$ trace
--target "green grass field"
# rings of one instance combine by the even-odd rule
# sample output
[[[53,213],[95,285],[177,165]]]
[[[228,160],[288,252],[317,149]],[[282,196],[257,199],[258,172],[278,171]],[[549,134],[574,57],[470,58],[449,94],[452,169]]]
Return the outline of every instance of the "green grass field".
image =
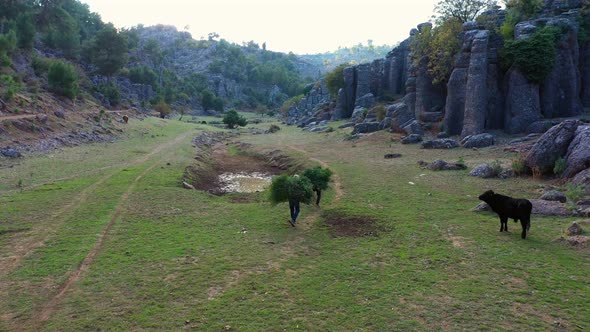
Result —
[[[204,130],[220,130],[200,124],[150,118],[143,121],[131,121],[124,136],[115,143],[68,148],[49,155],[33,156],[0,169],[0,331],[72,331],[83,330],[128,331],[156,330],[235,331],[338,331],[579,330],[590,329],[590,252],[555,241],[574,219],[533,216],[530,237],[520,240],[520,226],[510,222],[509,233],[500,233],[496,215],[469,211],[478,203],[477,196],[487,189],[519,197],[537,197],[542,181],[524,177],[507,180],[485,180],[467,176],[468,171],[434,172],[418,168],[417,160],[464,160],[470,166],[497,159],[508,166],[513,158],[498,147],[474,150],[429,151],[391,141],[391,134],[379,133],[357,141],[344,141],[347,130],[323,134],[310,134],[289,126],[271,135],[239,135],[236,139],[262,149],[280,149],[301,161],[313,158],[328,163],[338,177],[342,195],[327,191],[320,207],[304,206],[297,228],[289,226],[287,205],[270,206],[262,192],[238,203],[234,195],[215,196],[181,187],[183,169],[195,160],[190,140]],[[361,225],[356,237],[343,231],[352,222]],[[401,159],[383,159],[384,153],[402,153]]]

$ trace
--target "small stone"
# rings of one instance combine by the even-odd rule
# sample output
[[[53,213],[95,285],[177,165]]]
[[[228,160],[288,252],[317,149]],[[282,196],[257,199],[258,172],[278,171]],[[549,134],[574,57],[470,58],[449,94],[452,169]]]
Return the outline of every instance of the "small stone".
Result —
[[[569,236],[579,235],[583,233],[583,229],[582,228],[577,222],[573,222],[571,226],[567,228],[566,233]]]
[[[195,188],[194,186],[186,182],[184,182],[182,183],[183,187],[183,188],[191,190],[194,190]]]

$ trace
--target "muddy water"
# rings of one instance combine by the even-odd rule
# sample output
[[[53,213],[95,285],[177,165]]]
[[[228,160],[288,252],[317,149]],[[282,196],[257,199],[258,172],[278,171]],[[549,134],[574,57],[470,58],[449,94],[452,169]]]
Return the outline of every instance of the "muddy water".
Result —
[[[253,172],[249,173],[241,172],[239,173],[224,173],[219,176],[219,180],[221,191],[227,193],[235,192],[242,193],[252,193],[262,191],[266,189],[271,185],[272,175],[265,173]]]

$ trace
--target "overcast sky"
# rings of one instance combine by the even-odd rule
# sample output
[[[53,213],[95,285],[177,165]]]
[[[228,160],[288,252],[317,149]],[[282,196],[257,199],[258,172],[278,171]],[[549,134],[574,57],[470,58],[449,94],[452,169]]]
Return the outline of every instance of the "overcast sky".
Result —
[[[195,39],[206,38],[209,32],[215,32],[228,41],[239,43],[252,40],[260,44],[265,41],[269,50],[302,54],[323,52],[336,50],[340,46],[352,46],[361,42],[365,44],[369,38],[377,45],[387,44],[392,45],[405,39],[408,35],[411,28],[430,19],[436,0],[413,0],[407,1],[383,0],[195,0],[80,0],[90,6],[90,10],[99,13],[104,21],[111,22],[118,27],[130,27],[139,24],[149,25],[162,24],[174,25],[180,30],[187,28]]]

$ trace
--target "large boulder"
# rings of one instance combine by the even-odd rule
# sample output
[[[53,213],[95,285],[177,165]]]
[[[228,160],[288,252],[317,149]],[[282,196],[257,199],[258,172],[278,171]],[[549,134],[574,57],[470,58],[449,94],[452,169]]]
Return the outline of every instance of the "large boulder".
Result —
[[[391,128],[393,122],[392,118],[388,117],[386,117],[381,121],[379,126],[381,130]]]
[[[464,138],[461,142],[464,148],[480,148],[487,147],[495,144],[495,140],[494,136],[488,133],[481,133],[483,134],[470,135]]]
[[[563,177],[569,178],[586,169],[590,166],[590,126],[583,125],[585,126],[579,126],[576,130],[574,138],[570,144],[565,158],[566,160],[566,168],[562,174]]]
[[[370,93],[371,92],[370,88],[371,82],[371,63],[366,63],[355,66],[356,74],[356,86],[355,101],[362,97]],[[357,102],[355,102],[355,106],[359,106]]]
[[[419,135],[423,135],[424,133],[422,127],[418,121],[414,120],[413,120],[403,126],[402,128],[406,133],[408,135],[416,134]]]
[[[346,103],[346,95],[344,91],[345,90],[341,88],[338,92],[337,100],[335,108],[333,112],[332,113],[332,120],[338,120],[348,118]]]
[[[490,165],[488,164],[480,164],[475,167],[470,171],[469,175],[476,177],[485,178],[492,178],[497,176],[496,170]]]
[[[421,148],[426,149],[450,149],[458,147],[460,145],[453,139],[448,138],[444,139],[440,139],[430,140],[422,143]]]
[[[567,208],[565,204],[558,201],[549,201],[538,199],[529,199],[533,206],[532,213],[534,214],[548,216],[570,216],[573,214],[571,210]]]
[[[397,130],[400,130],[402,125],[415,118],[412,110],[408,106],[405,102],[400,102],[387,107],[386,112],[386,117],[392,118],[393,122],[391,127]]]
[[[22,156],[21,153],[13,148],[9,147],[5,147],[5,148],[0,149],[0,155],[10,158],[18,158]]]
[[[555,190],[550,190],[546,192],[540,197],[540,199],[548,201],[558,201],[562,203],[566,203],[567,199],[566,195],[563,193],[559,191]]]
[[[590,194],[590,168],[588,168],[584,170],[575,175],[573,179],[571,181],[572,184],[576,186],[583,187],[585,190],[586,194]]]
[[[375,104],[375,98],[373,94],[372,93],[368,93],[356,99],[355,106],[356,107],[363,107],[368,109],[372,108]]]
[[[381,129],[379,127],[380,122],[367,122],[365,123],[356,124],[352,132],[352,136],[353,135],[361,133],[368,133],[375,132]]]
[[[421,142],[422,142],[422,136],[417,134],[412,134],[403,138],[401,141],[402,144],[415,144]]]
[[[463,170],[467,168],[463,163],[449,163],[443,160],[436,160],[431,163],[431,164],[427,166],[428,169],[433,171],[448,170]]]
[[[527,155],[525,162],[527,167],[537,170],[544,174],[552,172],[557,159],[564,156],[568,150],[568,147],[575,136],[576,130],[581,124],[581,122],[577,120],[567,120],[549,129],[536,143],[535,143]]]
[[[537,121],[532,123],[527,127],[526,132],[527,134],[533,133],[542,134],[546,132],[552,127],[560,123],[556,120],[540,120],[542,121]]]
[[[360,107],[356,107],[353,112],[351,117],[351,121],[357,123],[362,122],[365,118],[366,115],[368,111],[366,108]]]

